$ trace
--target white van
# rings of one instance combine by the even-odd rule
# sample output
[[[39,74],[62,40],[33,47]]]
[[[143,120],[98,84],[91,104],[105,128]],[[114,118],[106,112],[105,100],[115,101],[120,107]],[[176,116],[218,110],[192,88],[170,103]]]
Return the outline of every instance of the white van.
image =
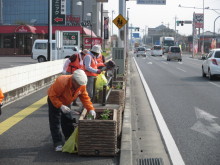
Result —
[[[182,52],[180,47],[178,46],[170,46],[169,49],[167,56],[167,61],[169,61],[173,59],[175,60],[182,61]]]
[[[162,56],[163,55],[163,51],[161,46],[159,45],[154,45],[151,51],[151,55],[154,56]]]
[[[38,60],[38,62],[42,62],[47,61],[47,47],[48,40],[42,40],[39,39],[35,40],[33,45],[32,52],[32,59]],[[69,46],[63,47],[62,49],[58,51],[55,47],[56,47],[56,41],[54,40],[52,40],[52,55],[51,60],[60,59],[62,59],[67,58],[76,53],[79,53],[79,51],[77,47],[71,46],[73,47]]]

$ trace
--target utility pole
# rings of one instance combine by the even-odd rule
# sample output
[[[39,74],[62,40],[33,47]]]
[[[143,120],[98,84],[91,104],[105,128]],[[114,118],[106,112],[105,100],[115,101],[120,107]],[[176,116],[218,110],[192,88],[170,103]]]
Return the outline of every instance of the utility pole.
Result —
[[[176,46],[176,27],[177,17],[175,15],[175,27],[174,40]]]

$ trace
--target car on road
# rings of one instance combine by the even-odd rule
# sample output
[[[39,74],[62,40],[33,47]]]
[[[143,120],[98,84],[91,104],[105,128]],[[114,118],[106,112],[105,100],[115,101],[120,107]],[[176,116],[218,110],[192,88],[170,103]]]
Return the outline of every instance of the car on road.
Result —
[[[159,45],[154,45],[151,51],[151,55],[154,56],[162,56],[163,54],[162,47]]]
[[[146,57],[146,49],[143,47],[138,47],[136,50],[136,57],[142,56]]]
[[[167,56],[167,61],[174,60],[182,61],[182,52],[180,47],[178,46],[170,46],[169,49]]]
[[[213,80],[216,76],[220,76],[220,49],[212,49],[206,57],[202,64],[202,76],[204,77],[208,76],[209,80]]]

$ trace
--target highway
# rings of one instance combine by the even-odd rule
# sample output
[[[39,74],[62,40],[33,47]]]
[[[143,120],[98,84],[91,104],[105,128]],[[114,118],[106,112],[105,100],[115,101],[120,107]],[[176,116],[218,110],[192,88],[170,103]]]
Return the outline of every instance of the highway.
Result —
[[[186,165],[216,165],[220,163],[220,140],[219,142],[220,134],[220,112],[219,110],[220,104],[219,100],[220,96],[220,83],[219,78],[213,81],[209,81],[208,78],[203,78],[201,68],[202,60],[193,59],[188,55],[183,55],[183,62],[171,61],[166,61],[166,54],[162,57],[155,57],[148,54],[147,57],[134,57],[150,89],[162,115],[172,135]]]

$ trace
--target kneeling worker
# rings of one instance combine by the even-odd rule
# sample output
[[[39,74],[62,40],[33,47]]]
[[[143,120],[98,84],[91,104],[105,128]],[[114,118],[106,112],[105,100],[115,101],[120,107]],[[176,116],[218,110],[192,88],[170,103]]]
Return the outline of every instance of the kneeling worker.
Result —
[[[50,129],[55,149],[55,151],[62,151],[62,135],[60,130],[60,126],[62,128],[62,132],[66,140],[71,135],[68,131],[67,125],[65,125],[64,121],[62,121],[61,115],[66,114],[70,112],[70,105],[73,101],[79,97],[83,105],[95,119],[96,115],[96,111],[95,113],[94,108],[86,90],[87,78],[87,77],[84,71],[80,69],[79,69],[75,71],[74,71],[73,75],[63,75],[59,76],[56,80],[51,86],[48,91],[48,95],[49,117],[49,121]]]

